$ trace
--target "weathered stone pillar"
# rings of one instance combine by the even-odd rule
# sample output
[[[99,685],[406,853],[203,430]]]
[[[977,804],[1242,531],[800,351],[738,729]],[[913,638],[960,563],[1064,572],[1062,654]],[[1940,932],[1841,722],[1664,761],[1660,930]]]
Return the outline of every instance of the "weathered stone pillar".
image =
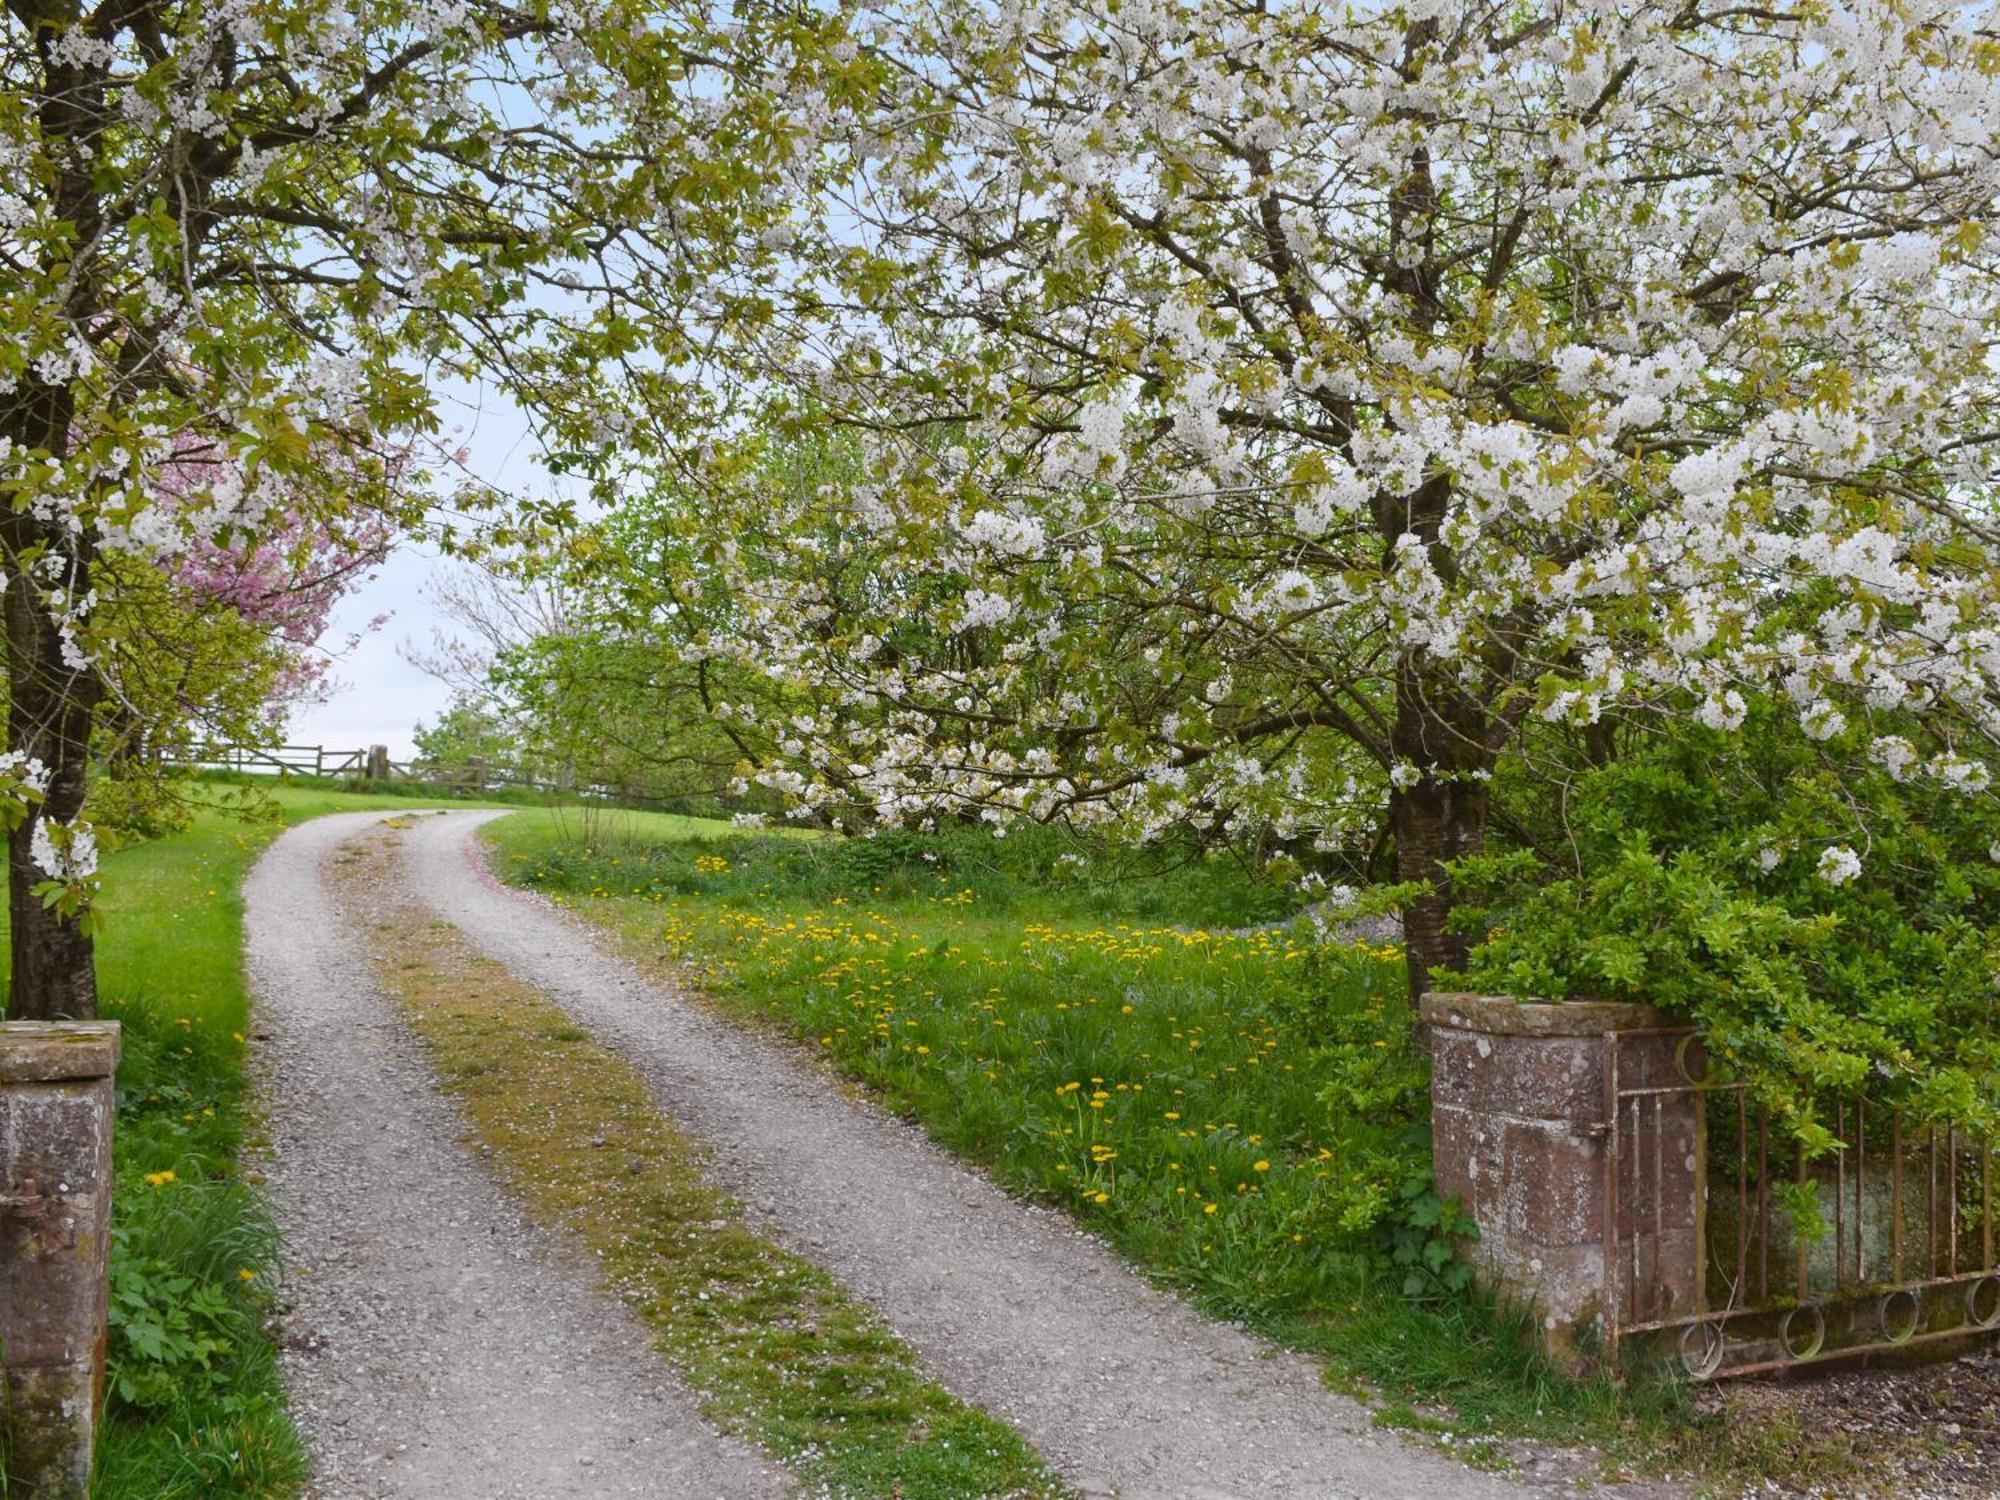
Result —
[[[0,1454],[4,1454],[10,1500],[83,1500],[87,1493],[104,1366],[112,1170],[113,1076],[119,1053],[119,1028],[116,1022],[0,1022]]]
[[[372,781],[387,781],[390,776],[390,757],[386,746],[376,745],[369,748],[366,764],[366,778]]]
[[[1462,993],[1432,993],[1420,1005],[1432,1042],[1434,1171],[1440,1193],[1458,1198],[1480,1229],[1474,1257],[1485,1285],[1533,1306],[1548,1352],[1573,1368],[1594,1364],[1614,1306],[1621,1324],[1691,1313],[1698,1304],[1702,1266],[1698,1245],[1699,1097],[1681,1070],[1678,1053],[1689,1033],[1646,1005],[1585,1002],[1552,1004]],[[1609,1124],[1611,1036],[1615,1031],[1619,1091],[1640,1090],[1636,1117],[1625,1099],[1616,1137]],[[1615,1137],[1620,1154],[1614,1163],[1606,1148]]]

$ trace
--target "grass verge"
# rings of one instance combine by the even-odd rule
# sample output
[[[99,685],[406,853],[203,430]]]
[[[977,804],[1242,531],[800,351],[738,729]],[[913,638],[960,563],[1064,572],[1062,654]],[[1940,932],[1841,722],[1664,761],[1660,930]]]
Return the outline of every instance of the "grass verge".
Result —
[[[554,1002],[468,949],[450,925],[377,906],[370,927],[378,976],[431,1051],[438,1075],[491,1155],[491,1167],[536,1220],[560,1229],[592,1254],[608,1281],[652,1329],[664,1354],[682,1371],[713,1422],[762,1446],[804,1478],[839,1496],[953,1500],[982,1496],[1056,1496],[1064,1493],[1017,1433],[928,1381],[910,1350],[820,1270],[745,1226],[737,1203],[705,1182],[699,1148],[664,1120],[637,1072],[577,1028]],[[342,876],[358,909],[389,882],[387,839],[354,847],[341,857]]]
[[[409,806],[404,800],[266,785],[247,805],[216,787],[188,830],[111,851],[103,860],[105,932],[97,950],[103,1012],[123,1023],[123,1054],[118,1076],[108,1392],[93,1493],[97,1500],[273,1500],[298,1493],[305,1479],[305,1456],[286,1412],[268,1323],[277,1241],[260,1196],[240,1175],[239,1156],[251,1127],[244,1070],[250,1006],[243,972],[241,881],[257,855],[284,827],[321,813]]]
[[[1692,1471],[1723,1492],[1772,1476],[1853,1493],[1867,1460],[1843,1434],[1733,1419],[1667,1379],[1573,1380],[1540,1359],[1523,1316],[1442,1287],[1423,1270],[1429,1080],[1410,1048],[1401,954],[1388,946],[1322,944],[1282,931],[1167,927],[1156,914],[1175,904],[1210,918],[1266,908],[1271,898],[1225,867],[1122,870],[1114,880],[1081,879],[1060,845],[994,854],[957,839],[784,843],[727,829],[625,818],[587,842],[543,815],[524,811],[488,829],[504,877],[547,892],[608,932],[629,957],[669,977],[691,978],[721,1013],[800,1041],[1015,1192],[1062,1205],[1150,1274],[1204,1308],[1321,1357],[1332,1383],[1387,1400],[1386,1425],[1406,1409],[1458,1451],[1501,1462],[1496,1438],[1596,1444],[1610,1470]]]

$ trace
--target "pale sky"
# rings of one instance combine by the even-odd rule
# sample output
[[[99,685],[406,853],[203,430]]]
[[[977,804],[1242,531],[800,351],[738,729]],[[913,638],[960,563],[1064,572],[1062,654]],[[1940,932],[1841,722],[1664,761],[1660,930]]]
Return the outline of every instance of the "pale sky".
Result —
[[[412,730],[419,721],[433,721],[449,700],[447,687],[403,659],[401,649],[407,644],[428,648],[434,629],[452,629],[433,606],[425,587],[445,566],[434,548],[405,542],[371,580],[342,601],[324,641],[335,649],[379,614],[391,618],[335,662],[331,676],[337,685],[326,702],[304,706],[293,713],[286,741],[343,750],[386,744],[394,760],[408,759],[413,752]],[[468,387],[456,387],[441,394],[438,412],[447,426],[462,428],[455,436],[469,451],[468,466],[474,474],[502,491],[548,493],[563,487],[537,462],[535,442],[520,411],[504,395],[488,390],[482,399]]]
[[[327,702],[308,705],[295,712],[286,736],[289,742],[345,751],[384,743],[396,760],[408,759],[414,748],[410,734],[417,721],[433,719],[449,698],[445,686],[402,659],[398,648],[406,641],[427,645],[433,625],[443,625],[421,590],[439,563],[432,552],[405,544],[368,583],[340,603],[325,642],[335,648],[376,615],[387,613],[392,618],[335,663],[332,675],[337,684]]]

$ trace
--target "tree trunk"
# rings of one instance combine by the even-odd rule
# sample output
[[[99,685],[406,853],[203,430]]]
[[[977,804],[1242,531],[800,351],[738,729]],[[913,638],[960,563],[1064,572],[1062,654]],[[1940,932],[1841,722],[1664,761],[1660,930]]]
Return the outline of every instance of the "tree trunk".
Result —
[[[92,1018],[97,1002],[92,942],[86,927],[45,907],[32,888],[48,878],[31,853],[36,824],[44,817],[68,823],[79,815],[84,798],[92,716],[102,686],[93,667],[66,662],[63,637],[31,569],[60,564],[52,581],[76,600],[87,598],[93,544],[88,526],[74,531],[16,495],[16,509],[0,515],[7,687],[7,747],[41,762],[49,778],[45,799],[8,838],[11,962],[7,1014],[12,1019]],[[100,318],[94,257],[102,228],[98,164],[107,136],[105,60],[74,56],[62,44],[85,12],[74,0],[9,7],[32,33],[42,78],[31,86],[44,152],[56,166],[52,180],[32,185],[65,233],[54,236],[37,269],[42,277],[67,289],[59,312],[77,339],[95,339]],[[77,415],[75,387],[31,372],[11,383],[0,417],[0,432],[20,449],[62,461],[71,456]]]
[[[46,795],[7,839],[11,944],[8,1019],[94,1019],[97,1001],[92,938],[80,921],[47,908],[33,888],[50,878],[32,853],[36,825],[45,818],[67,823],[78,817],[84,802],[92,717],[101,686],[93,668],[65,660],[65,639],[32,571],[38,561],[60,558],[60,585],[73,599],[87,596],[91,550],[87,535],[65,531],[26,509],[0,520],[5,555],[4,630],[6,665],[8,748],[41,763],[48,776]],[[70,393],[61,387],[31,386],[8,413],[5,425],[16,441],[59,457],[68,453],[72,410]]]
[[[1463,968],[1470,946],[1467,936],[1446,930],[1457,896],[1443,862],[1483,852],[1489,799],[1483,775],[1489,757],[1483,736],[1484,714],[1449,681],[1426,675],[1407,663],[1399,672],[1398,707],[1392,738],[1397,757],[1424,773],[1418,782],[1391,792],[1390,823],[1396,847],[1396,874],[1399,882],[1424,881],[1429,888],[1402,907],[1409,990],[1413,1007],[1430,986],[1432,970]]]
[[[92,938],[79,920],[63,918],[43,904],[33,888],[50,877],[32,856],[33,831],[42,817],[67,822],[77,817],[84,801],[92,704],[96,695],[96,679],[88,667],[77,671],[63,662],[61,638],[30,581],[17,568],[10,571],[5,592],[9,746],[41,761],[50,773],[46,798],[8,837],[8,859],[11,962],[8,1019],[94,1018],[97,1008]]]

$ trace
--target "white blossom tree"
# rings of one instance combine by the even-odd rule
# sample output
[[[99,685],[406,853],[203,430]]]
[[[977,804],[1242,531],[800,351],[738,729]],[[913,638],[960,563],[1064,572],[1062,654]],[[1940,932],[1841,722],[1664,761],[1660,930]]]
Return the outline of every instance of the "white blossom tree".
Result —
[[[864,434],[866,481],[787,496],[711,453],[705,529],[744,613],[696,649],[738,657],[815,696],[760,775],[806,810],[858,796],[892,820],[955,810],[1092,821],[1145,835],[1182,823],[1265,817],[1289,834],[1333,841],[1356,819],[1387,815],[1402,878],[1426,887],[1405,908],[1413,984],[1463,956],[1444,862],[1482,847],[1495,767],[1545,737],[1629,707],[1739,725],[1748,693],[1782,695],[1815,737],[1856,736],[1916,774],[1982,789],[1999,722],[2000,588],[1992,465],[2000,418],[1991,347],[2000,301],[2000,33],[1992,7],[1914,0],[1784,3],[1239,3],[891,0],[857,6],[851,32],[885,77],[872,109],[844,125],[816,94],[786,106],[827,134],[833,185],[765,234],[792,264],[763,355],[801,423],[836,421]],[[828,551],[872,564],[870,588],[832,592]]]
[[[319,528],[400,505],[373,454],[435,430],[431,392],[439,376],[506,384],[556,445],[647,451],[674,422],[707,406],[695,377],[703,349],[767,258],[753,238],[780,210],[802,141],[775,101],[784,91],[842,92],[838,19],[788,7],[617,0],[8,0],[0,40],[0,567],[4,568],[10,897],[13,1016],[90,1015],[95,1003],[88,913],[94,841],[83,815],[90,720],[105,688],[95,633],[120,615],[97,608],[116,574],[99,560],[129,550],[166,569],[204,544],[243,545],[300,523],[283,499],[310,496]],[[204,445],[219,479],[162,506],[160,476],[189,444]],[[343,454],[340,484],[324,483],[328,451]]]

